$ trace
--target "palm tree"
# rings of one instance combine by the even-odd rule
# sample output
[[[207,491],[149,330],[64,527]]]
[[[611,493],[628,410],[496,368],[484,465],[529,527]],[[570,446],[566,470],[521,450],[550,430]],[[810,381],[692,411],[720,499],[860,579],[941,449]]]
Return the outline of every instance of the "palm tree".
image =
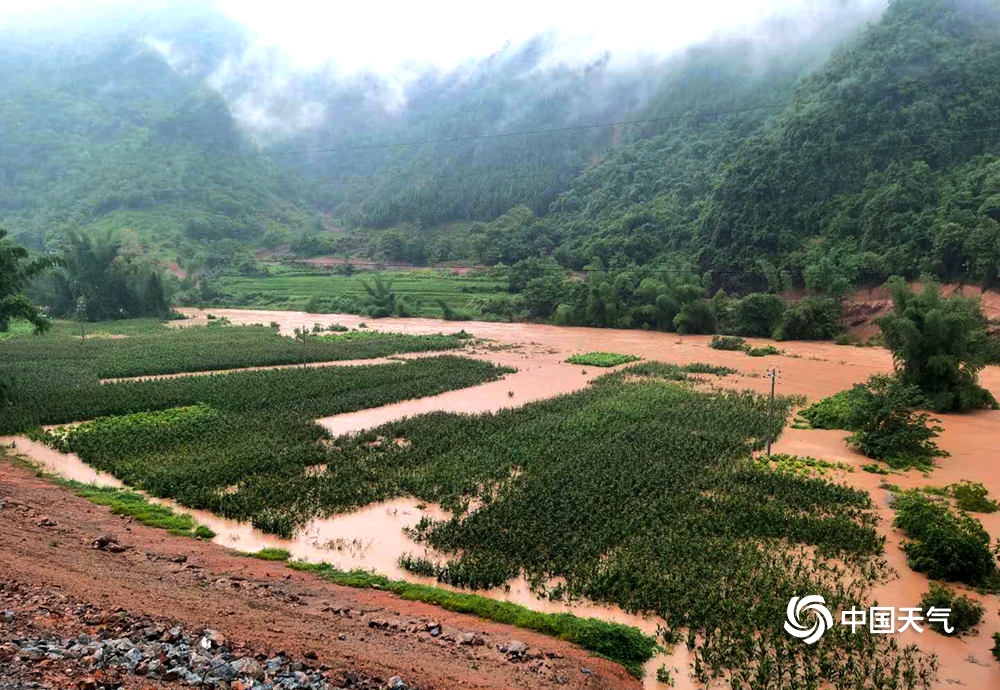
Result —
[[[383,278],[380,274],[376,273],[372,281],[362,280],[362,284],[369,297],[372,304],[368,311],[369,315],[376,318],[391,316],[396,312],[396,295],[392,288],[392,280]]]
[[[56,257],[50,256],[31,259],[27,250],[7,238],[7,231],[0,228],[0,332],[7,332],[11,319],[18,318],[25,319],[34,325],[36,332],[45,331],[51,324],[24,293],[27,286],[32,279],[43,271],[59,262]]]

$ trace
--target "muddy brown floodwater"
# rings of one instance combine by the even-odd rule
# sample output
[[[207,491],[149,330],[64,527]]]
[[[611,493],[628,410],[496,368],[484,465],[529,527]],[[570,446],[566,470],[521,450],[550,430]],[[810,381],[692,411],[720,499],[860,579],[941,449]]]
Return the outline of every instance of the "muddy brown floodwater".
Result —
[[[442,394],[317,420],[334,434],[351,433],[407,416],[441,410],[465,413],[494,411],[578,390],[609,370],[565,364],[568,355],[592,351],[613,351],[676,364],[702,362],[731,367],[739,373],[716,380],[717,384],[766,392],[770,384],[765,375],[772,366],[778,370],[778,392],[817,400],[892,368],[892,359],[885,349],[836,346],[830,343],[778,343],[784,355],[759,358],[709,348],[710,337],[647,332],[521,324],[446,321],[431,319],[366,319],[351,315],[309,314],[298,312],[214,309],[210,312],[238,324],[277,322],[287,335],[296,327],[334,324],[356,327],[365,319],[377,331],[426,334],[464,330],[479,339],[463,355],[515,367],[518,371],[498,381]],[[401,570],[396,561],[404,553],[437,557],[407,537],[403,529],[415,525],[421,517],[444,518],[448,514],[438,506],[421,504],[410,498],[370,505],[351,514],[311,522],[294,541],[285,541],[205,512],[186,510],[217,533],[217,544],[251,552],[267,546],[287,548],[295,558],[326,561],[345,569],[358,567],[416,582],[433,583]],[[856,468],[855,472],[834,472],[833,479],[871,492],[881,518],[880,531],[887,536],[886,557],[900,576],[876,592],[880,605],[915,607],[927,587],[927,578],[908,569],[900,545],[900,535],[891,528],[892,513],[879,476],[859,470],[868,460],[849,449],[843,432],[786,429],[774,450],[844,462]],[[982,481],[993,495],[1000,495],[1000,466],[992,452],[1000,443],[1000,412],[986,411],[964,415],[942,415],[941,447],[950,453],[928,477],[918,472],[895,473],[886,480],[904,487],[939,486],[963,479]],[[972,688],[1000,687],[1000,669],[990,656],[991,634],[1000,629],[996,597],[969,593],[986,604],[986,618],[977,635],[953,640],[929,631],[904,633],[900,640],[941,656],[938,686],[962,685]],[[524,581],[482,594],[550,612],[566,611],[634,625],[653,634],[659,619],[628,614],[616,608],[581,601],[571,605],[534,598]],[[78,459],[17,438],[18,449],[52,471],[80,480],[120,485],[114,478],[96,472]],[[684,673],[687,661],[685,645],[678,645],[673,654],[656,658],[647,665],[646,687],[657,687],[654,670],[661,664],[681,669],[675,688],[696,687]],[[989,367],[982,375],[983,384],[1000,398],[1000,367]],[[977,516],[994,538],[1000,537],[1000,513]],[[183,309],[190,318],[177,326],[206,323],[205,311]],[[756,346],[770,341],[749,339]]]

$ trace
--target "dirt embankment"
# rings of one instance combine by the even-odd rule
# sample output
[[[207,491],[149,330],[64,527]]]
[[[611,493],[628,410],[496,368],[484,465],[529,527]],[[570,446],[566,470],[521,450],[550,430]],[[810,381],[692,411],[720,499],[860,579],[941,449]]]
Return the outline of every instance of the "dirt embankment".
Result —
[[[249,657],[264,665],[284,651],[288,664],[302,663],[300,673],[323,673],[333,687],[398,687],[397,675],[411,688],[637,688],[640,684],[619,666],[558,640],[395,597],[385,592],[340,587],[274,563],[248,558],[213,544],[175,536],[110,515],[108,508],[95,506],[6,459],[0,459],[0,610],[0,665],[10,677],[0,676],[0,687],[29,687],[28,682],[55,682],[54,687],[93,689],[125,681],[125,687],[180,687],[162,679],[138,684],[133,673],[112,669],[95,676],[94,668],[79,660],[59,660],[19,646],[27,639],[67,638],[87,634],[92,642],[107,636],[146,637],[149,630],[179,628],[197,644],[205,628],[219,631],[236,657]],[[94,548],[95,540],[106,536],[123,548]],[[528,650],[514,656],[502,650],[516,640]]]
[[[883,287],[858,290],[853,296],[846,300],[844,305],[843,324],[848,331],[862,341],[866,341],[881,331],[874,321],[892,310],[892,300],[889,291]],[[951,284],[942,286],[942,293],[947,295],[958,292],[967,297],[977,297],[981,300],[982,310],[987,319],[994,323],[1000,323],[1000,292],[972,286],[963,286]],[[911,288],[918,291],[922,288],[921,283],[911,283]]]

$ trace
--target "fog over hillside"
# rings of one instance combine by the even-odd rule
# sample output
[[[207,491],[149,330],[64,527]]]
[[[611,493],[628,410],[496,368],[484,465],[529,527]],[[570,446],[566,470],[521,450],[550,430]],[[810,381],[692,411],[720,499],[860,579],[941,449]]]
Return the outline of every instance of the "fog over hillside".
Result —
[[[110,40],[138,40],[160,54],[179,74],[200,76],[206,85],[222,93],[242,125],[267,141],[324,124],[341,115],[333,102],[340,91],[364,93],[363,103],[396,115],[406,108],[410,91],[435,82],[445,89],[469,83],[499,63],[519,62],[523,79],[550,76],[560,70],[598,68],[608,81],[642,82],[633,101],[641,103],[652,93],[664,64],[693,46],[751,40],[757,60],[810,45],[821,50],[882,13],[886,0],[794,0],[739,2],[721,0],[668,10],[651,10],[647,3],[625,2],[610,12],[604,4],[529,3],[515,2],[483,15],[457,3],[437,2],[415,6],[402,3],[391,10],[391,22],[379,6],[325,6],[299,1],[278,4],[230,1],[128,2],[109,0],[80,3],[13,1],[0,10],[5,37],[15,36],[11,46],[77,51],[98,50]],[[559,90],[559,82],[544,85],[547,91]]]
[[[304,2],[238,3],[227,0],[76,3],[16,0],[0,9],[0,212],[3,222],[27,247],[52,248],[68,230],[132,231],[159,256],[198,266],[246,265],[261,249],[304,255],[339,254],[417,263],[449,261],[493,264],[545,259],[569,268],[680,264],[736,289],[761,288],[776,275],[801,286],[821,274],[871,282],[895,272],[995,280],[1000,262],[995,236],[996,75],[1000,73],[1000,35],[995,4],[987,0],[753,0],[712,0],[667,11],[633,1],[615,5],[515,2],[483,15],[456,3],[341,8]]]

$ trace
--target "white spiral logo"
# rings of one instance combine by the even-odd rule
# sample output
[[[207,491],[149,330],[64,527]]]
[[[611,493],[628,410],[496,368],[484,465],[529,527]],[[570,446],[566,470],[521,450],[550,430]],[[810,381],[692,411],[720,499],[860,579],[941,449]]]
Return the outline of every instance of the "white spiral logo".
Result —
[[[809,595],[804,597],[794,597],[789,601],[786,612],[786,621],[783,626],[790,635],[803,640],[806,644],[812,644],[819,640],[828,628],[832,627],[833,621],[831,613],[826,607],[824,598],[819,595]],[[815,616],[812,626],[807,628],[801,621],[802,613],[814,612]]]

